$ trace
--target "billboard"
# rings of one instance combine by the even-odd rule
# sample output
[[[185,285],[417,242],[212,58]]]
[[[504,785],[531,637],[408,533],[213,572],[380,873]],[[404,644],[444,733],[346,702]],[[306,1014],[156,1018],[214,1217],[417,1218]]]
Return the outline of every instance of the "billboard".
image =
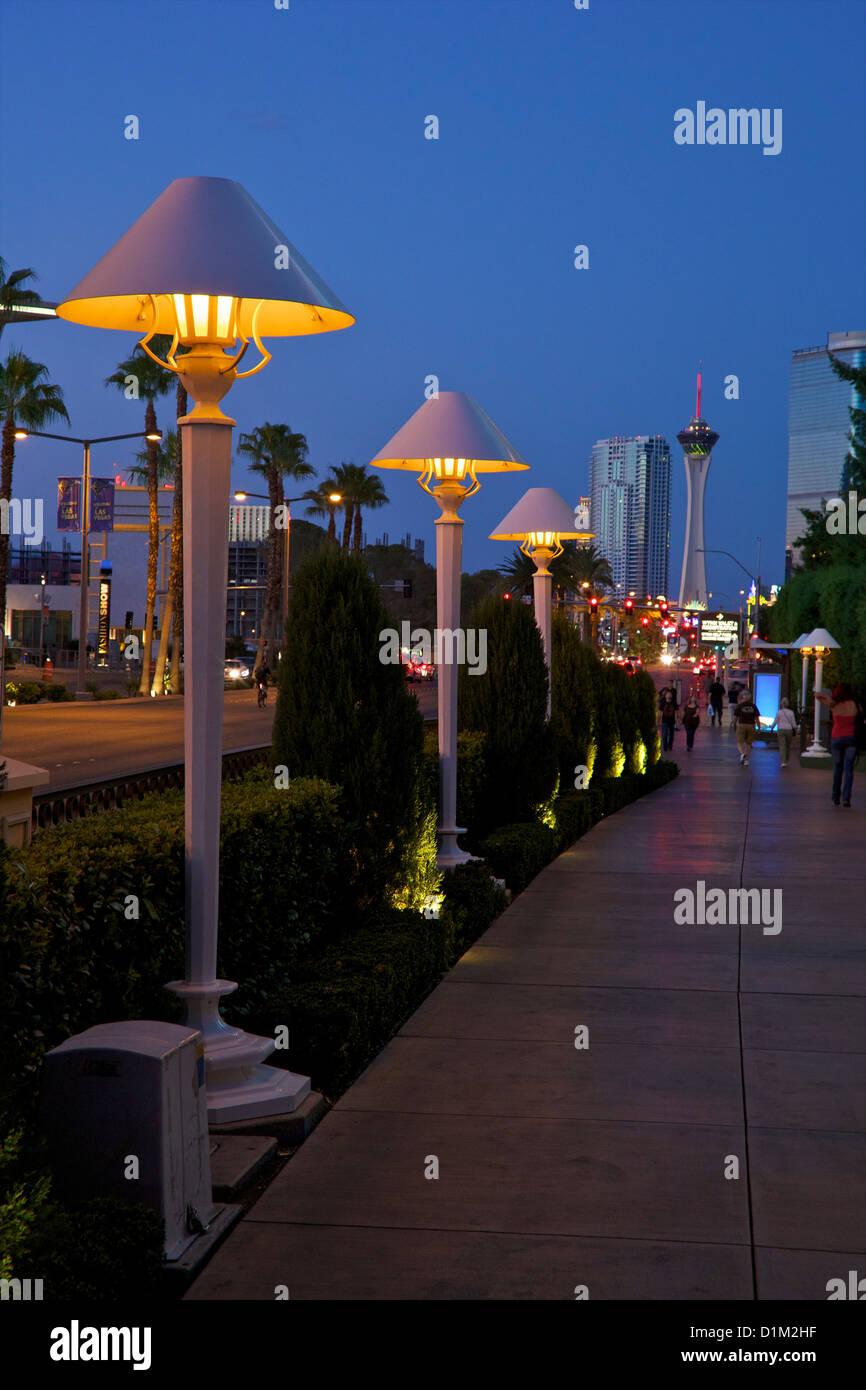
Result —
[[[701,612],[699,616],[699,643],[721,648],[738,641],[740,626],[740,614],[719,612],[713,613]]]

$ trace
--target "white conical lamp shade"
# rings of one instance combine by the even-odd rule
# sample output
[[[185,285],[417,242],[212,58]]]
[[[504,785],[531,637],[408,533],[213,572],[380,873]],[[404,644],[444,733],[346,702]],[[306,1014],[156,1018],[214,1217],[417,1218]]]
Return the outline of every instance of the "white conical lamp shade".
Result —
[[[252,319],[258,305],[256,329],[260,336],[284,336],[328,331],[350,325],[355,320],[285,236],[239,183],[224,178],[190,177],[174,180],[58,306],[57,316],[79,324],[145,333],[153,319],[148,296],[154,296],[160,311],[160,332],[172,332],[174,295],[199,295],[241,300],[237,328],[247,337],[252,336]]]
[[[809,634],[803,642],[803,646],[810,649],[839,649],[840,645],[825,628],[816,628]]]
[[[557,491],[551,488],[538,487],[529,489],[502,520],[491,535],[489,539],[505,541],[523,541],[527,536],[551,533],[558,535],[560,539],[591,539],[594,533],[582,532],[574,528],[574,511]]]
[[[472,460],[476,471],[481,472],[517,470],[529,467],[493,422],[471,396],[462,392],[441,392],[423,403],[371,462],[373,466],[417,471],[426,469],[427,461],[434,458]]]

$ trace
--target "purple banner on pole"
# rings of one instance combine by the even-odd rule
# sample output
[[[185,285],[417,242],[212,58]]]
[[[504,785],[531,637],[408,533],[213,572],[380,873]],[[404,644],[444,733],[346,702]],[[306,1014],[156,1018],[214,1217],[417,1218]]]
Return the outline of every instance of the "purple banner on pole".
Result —
[[[81,525],[80,505],[81,501],[81,478],[60,477],[58,483],[57,531],[80,531]]]
[[[90,478],[90,505],[89,526],[90,532],[109,531],[113,530],[114,503],[115,484],[113,479],[101,478]]]

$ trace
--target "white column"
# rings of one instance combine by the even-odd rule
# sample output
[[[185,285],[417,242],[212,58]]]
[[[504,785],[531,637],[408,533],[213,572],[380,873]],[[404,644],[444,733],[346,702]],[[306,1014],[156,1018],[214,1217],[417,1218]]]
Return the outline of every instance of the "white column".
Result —
[[[812,743],[802,756],[807,757],[829,757],[829,750],[821,743],[821,713],[822,705],[817,695],[823,690],[822,680],[823,668],[822,658],[819,654],[816,659],[814,687],[815,705],[814,732]]]
[[[466,830],[456,825],[458,669],[456,663],[440,660],[437,669],[438,695],[438,724],[440,771],[440,818],[437,863],[440,869],[450,869],[473,858],[457,846],[457,836]],[[460,597],[463,520],[456,514],[465,494],[459,484],[440,484],[433,492],[443,511],[436,520],[437,536],[437,625],[440,631],[456,631],[460,625]],[[441,656],[453,654],[456,644],[440,642]]]
[[[217,978],[220,824],[226,604],[232,420],[198,418],[194,414],[181,420],[184,476],[184,664],[186,978],[166,986],[186,1001],[188,1026],[201,1030],[204,1042],[209,1124],[221,1123],[295,1110],[310,1091],[310,1079],[260,1064],[274,1049],[274,1039],[254,1036],[227,1025],[219,1014],[219,999],[238,988],[235,982]]]
[[[548,678],[547,713],[548,721],[551,715],[552,668],[551,659],[551,618],[552,596],[552,576],[547,566],[548,552],[532,554],[537,567],[533,579],[533,594],[535,618],[541,635]]]

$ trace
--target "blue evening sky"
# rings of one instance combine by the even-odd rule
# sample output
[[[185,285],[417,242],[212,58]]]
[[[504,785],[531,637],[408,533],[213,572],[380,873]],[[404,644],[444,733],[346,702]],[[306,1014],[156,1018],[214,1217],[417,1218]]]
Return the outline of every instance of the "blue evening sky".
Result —
[[[260,375],[235,387],[226,406],[244,431],[270,419],[305,433],[319,475],[341,460],[368,461],[423,400],[425,377],[472,393],[533,467],[529,474],[484,476],[482,491],[465,505],[464,569],[497,565],[508,549],[486,537],[528,485],[552,485],[572,503],[586,488],[592,442],[610,434],[663,433],[673,449],[670,592],[679,589],[686,481],[675,435],[693,413],[696,361],[704,359],[704,415],[721,435],[708,480],[708,545],[731,550],[752,570],[762,535],[764,581],[782,579],[787,458],[787,391],[791,351],[864,326],[863,50],[866,8],[859,0],[593,0],[580,12],[571,0],[292,0],[285,11],[264,0],[1,0],[0,250],[10,267],[33,265],[44,297],[61,300],[174,177],[218,174],[241,182],[357,317],[343,333],[272,342],[274,361]],[[2,341],[44,362],[65,393],[74,434],[107,434],[141,427],[143,409],[101,384],[135,339],[53,321],[5,329]],[[707,106],[783,108],[783,151],[772,157],[757,147],[675,145],[674,110]],[[408,475],[384,474],[392,505],[367,519],[368,536],[421,534],[433,559],[435,508]],[[52,514],[57,473],[74,473],[80,461],[70,448],[33,439],[17,453],[15,495],[43,495]],[[735,607],[743,576],[724,557],[710,557],[710,587],[723,605]],[[109,474],[131,462],[131,452],[94,451],[94,472]],[[124,139],[124,117],[139,116],[140,140]],[[724,377],[739,377],[740,399],[724,400]],[[589,269],[573,268],[575,245],[589,247]],[[425,116],[439,117],[439,140],[424,139]]]

